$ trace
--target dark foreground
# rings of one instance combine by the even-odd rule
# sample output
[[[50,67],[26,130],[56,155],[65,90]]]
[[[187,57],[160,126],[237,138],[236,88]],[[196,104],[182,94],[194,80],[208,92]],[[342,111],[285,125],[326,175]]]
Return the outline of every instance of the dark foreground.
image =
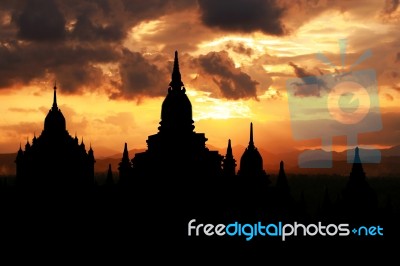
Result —
[[[168,183],[138,187],[100,186],[83,190],[18,189],[14,186],[2,190],[0,197],[1,219],[0,230],[2,231],[0,240],[4,251],[9,250],[21,255],[31,250],[39,257],[55,251],[61,261],[79,254],[85,257],[100,258],[110,257],[116,259],[124,257],[132,262],[144,257],[149,263],[153,261],[179,261],[188,258],[206,259],[215,254],[231,259],[242,259],[254,255],[272,258],[283,253],[282,260],[289,259],[289,254],[302,254],[302,258],[313,257],[313,253],[324,254],[332,258],[346,254],[372,255],[381,254],[398,245],[400,220],[398,212],[381,208],[372,215],[359,214],[345,215],[341,212],[321,212],[317,214],[308,212],[299,200],[287,201],[277,196],[276,190],[268,190],[261,194],[258,188],[250,184],[243,184],[239,189],[226,183],[197,186],[193,184],[180,185]],[[237,236],[217,236],[215,232],[211,237],[204,234],[204,226],[199,228],[199,236],[195,236],[198,224],[227,225],[236,222],[243,224],[287,224],[301,223],[305,225],[322,223],[322,225],[348,223],[350,230],[362,226],[374,228],[371,235],[365,236],[365,231],[359,236],[351,232],[348,236],[301,236],[288,236],[284,242],[281,236],[254,236],[248,242],[245,235]],[[188,235],[189,222],[194,219],[192,225],[191,236]],[[383,228],[382,235],[377,234],[376,226]]]

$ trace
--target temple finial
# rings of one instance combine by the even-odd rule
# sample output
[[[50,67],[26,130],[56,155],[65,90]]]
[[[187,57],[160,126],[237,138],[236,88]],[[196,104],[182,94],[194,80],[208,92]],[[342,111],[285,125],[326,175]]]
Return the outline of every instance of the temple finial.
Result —
[[[175,51],[175,55],[174,62],[173,70],[171,78],[171,81],[169,85],[173,88],[171,89],[180,90],[182,86],[184,86],[183,82],[181,80],[181,76],[179,68],[178,53],[179,52]]]
[[[352,170],[350,174],[350,178],[355,179],[365,179],[365,175],[359,153],[359,149],[357,146],[355,149],[354,162],[353,160]]]
[[[253,134],[253,125],[251,121],[250,128],[250,136],[249,147],[253,147],[252,148],[254,147]]]
[[[123,159],[121,160],[125,160],[124,159],[129,161],[129,156],[128,152],[127,143],[125,142],[123,154]]]
[[[361,160],[359,154],[359,148],[357,147],[356,146],[355,151],[354,163],[361,163]]]
[[[55,110],[59,109],[58,108],[57,104],[56,91],[57,90],[56,81],[55,81],[54,85],[54,89],[53,104],[52,109]]]
[[[228,142],[227,152],[227,156],[233,155],[232,154],[231,139],[229,139]]]

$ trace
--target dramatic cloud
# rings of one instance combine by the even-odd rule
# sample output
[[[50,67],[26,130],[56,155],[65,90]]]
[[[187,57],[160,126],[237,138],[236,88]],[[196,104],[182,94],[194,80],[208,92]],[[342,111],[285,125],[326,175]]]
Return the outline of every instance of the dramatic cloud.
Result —
[[[394,99],[394,98],[391,94],[385,93],[385,98],[389,101],[393,101]]]
[[[201,69],[207,74],[212,75],[213,80],[218,87],[223,97],[229,99],[252,98],[257,98],[257,88],[258,82],[251,79],[249,75],[243,72],[242,72],[240,68],[236,68],[232,59],[228,55],[228,54],[225,50],[220,52],[211,52],[205,55],[201,55],[198,59],[198,63]]]
[[[396,85],[394,85],[393,84],[392,89],[400,93],[400,86]]]
[[[112,42],[119,41],[125,38],[126,34],[123,25],[118,22],[114,22],[113,24],[104,26],[95,24],[90,20],[88,16],[84,15],[80,15],[77,19],[77,21],[72,32],[72,37],[78,39],[82,41],[110,41]]]
[[[243,40],[233,40],[223,44],[215,51],[223,49],[229,50],[232,58],[220,52],[209,53],[212,48],[203,48],[207,43],[220,38],[226,34],[262,32],[268,35],[278,36],[293,33],[297,28],[323,13],[337,10],[361,17],[361,14],[373,17],[383,9],[388,13],[394,13],[398,8],[398,0],[362,5],[356,1],[344,1],[238,0],[223,0],[219,1],[201,0],[165,0],[101,0],[97,1],[87,0],[21,0],[17,1],[5,0],[0,2],[0,88],[31,84],[32,82],[57,79],[60,90],[69,93],[80,93],[84,90],[105,90],[113,98],[138,99],[144,97],[153,97],[164,96],[170,78],[170,57],[165,58],[165,54],[169,54],[176,50],[186,53],[193,53],[190,60],[198,62],[195,67],[182,69],[184,82],[193,85],[214,86],[212,96],[233,99],[257,98],[257,90],[267,90],[272,81],[260,65],[248,66],[250,61],[260,53],[260,47],[255,47]],[[284,63],[276,61],[269,64],[273,73],[274,63],[285,64],[289,61],[303,64],[302,58],[294,56],[287,58],[279,56]],[[369,42],[365,40],[372,33],[365,33],[363,38],[358,36],[354,46],[361,47]],[[193,76],[208,79],[202,84],[195,84]],[[238,69],[234,66],[240,56],[246,61]],[[300,75],[302,68],[292,66]],[[286,77],[288,73],[281,73],[277,70],[276,74]],[[310,91],[308,95],[317,95],[318,91]],[[281,85],[281,80],[274,79],[275,84]],[[208,53],[206,56],[197,56],[202,53]],[[209,65],[213,69],[206,69]]]
[[[37,41],[43,41],[62,40],[65,36],[65,26],[66,22],[62,14],[56,4],[51,0],[28,0],[26,6],[19,15],[16,15],[16,22],[18,26],[18,34],[23,39]]]
[[[202,15],[201,18],[205,25],[222,29],[227,31],[248,32],[261,31],[267,34],[276,35],[281,35],[285,34],[285,28],[281,21],[284,15],[284,9],[277,4],[277,1],[271,0],[222,0],[218,1],[210,0],[198,0]]]
[[[162,69],[150,62],[141,54],[136,52],[132,52],[128,50],[124,50],[123,57],[120,62],[119,69],[122,81],[122,84],[119,92],[111,95],[111,98],[118,98],[122,97],[129,98],[140,98],[144,96],[165,96],[166,90],[169,83],[169,79],[170,69]]]
[[[399,63],[400,61],[400,52],[397,52],[395,60],[395,63]]]
[[[384,6],[383,13],[388,14],[390,14],[397,10],[397,9],[399,5],[399,0],[385,0],[385,4]]]
[[[326,88],[326,85],[324,81],[314,74],[310,73],[306,69],[301,67],[297,65],[292,62],[289,62],[289,64],[293,69],[296,76],[301,79],[302,82],[292,84],[296,87],[294,94],[296,96],[304,97],[307,96],[314,96],[318,97],[322,96],[320,94],[321,88]],[[319,74],[323,74],[320,69],[318,69]]]
[[[128,76],[129,70],[135,70],[135,73],[142,73],[139,68],[147,65],[137,60],[130,63],[130,68],[126,68],[127,64],[126,59],[121,58],[127,54],[122,52],[125,48],[123,42],[132,28],[143,21],[158,18],[167,14],[173,14],[189,8],[193,8],[197,5],[196,1],[164,1],[154,0],[145,2],[137,0],[132,1],[118,0],[87,1],[75,0],[66,1],[50,0],[23,0],[19,1],[1,1],[0,9],[0,88],[6,88],[17,85],[29,85],[32,81],[53,78],[58,80],[60,89],[72,93],[79,93],[83,88],[92,90],[102,86],[115,86],[115,79],[121,79],[128,84],[122,84],[123,88],[132,87],[132,81],[136,84],[135,89],[142,85],[141,94],[145,95],[149,84],[156,83]],[[121,66],[121,77],[110,79],[105,73],[105,68],[100,64],[112,64]],[[159,95],[149,92],[149,96]],[[141,63],[135,67],[131,67],[136,63]]]
[[[70,92],[75,92],[81,88],[85,87],[94,89],[101,86],[104,79],[103,73],[101,69],[92,65],[86,63],[82,65],[78,64],[75,64],[56,66],[54,68],[56,79],[61,86],[64,91]]]
[[[232,42],[230,42],[226,44],[226,48],[231,50],[239,54],[241,54],[246,55],[250,57],[254,52],[252,48],[247,47],[242,43],[235,44]]]
[[[75,45],[76,46],[58,45],[53,45],[44,43],[26,46],[15,42],[0,46],[0,56],[3,60],[0,60],[0,88],[5,88],[19,83],[24,84],[28,84],[36,78],[44,78],[46,74],[51,73],[60,81],[61,89],[72,93],[79,91],[82,86],[94,85],[98,84],[101,74],[99,69],[92,65],[96,63],[104,63],[113,62],[119,58],[119,53],[111,46],[105,46],[99,45],[95,47]]]

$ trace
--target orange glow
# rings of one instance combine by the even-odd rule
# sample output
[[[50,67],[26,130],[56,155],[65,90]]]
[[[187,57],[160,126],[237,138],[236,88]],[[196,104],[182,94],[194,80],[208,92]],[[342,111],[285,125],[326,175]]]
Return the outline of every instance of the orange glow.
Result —
[[[292,61],[317,75],[317,65],[326,72],[335,70],[319,62],[314,55],[321,51],[333,57],[331,61],[340,66],[338,39],[347,37],[349,41],[348,53],[362,54],[364,47],[358,49],[357,45],[361,42],[356,39],[367,29],[386,36],[385,40],[390,40],[392,27],[376,19],[367,21],[356,18],[345,12],[329,11],[308,21],[294,33],[288,36],[268,36],[259,32],[248,34],[214,32],[200,27],[197,31],[205,35],[210,32],[210,38],[201,40],[189,50],[184,53],[194,57],[213,51],[227,50],[235,65],[259,82],[257,99],[228,100],[224,98],[213,98],[211,94],[193,85],[187,85],[187,93],[193,107],[193,115],[197,132],[204,132],[209,140],[208,144],[222,149],[226,148],[228,137],[233,140],[234,145],[246,146],[248,142],[248,127],[251,120],[255,126],[255,139],[256,145],[272,152],[315,147],[319,145],[304,145],[294,140],[292,135],[285,84],[286,79],[295,76],[288,62]],[[135,100],[110,100],[104,88],[90,88],[81,95],[65,95],[61,87],[59,95],[59,105],[67,120],[67,128],[71,135],[77,134],[79,138],[83,137],[86,143],[91,142],[97,156],[105,156],[122,151],[124,142],[128,143],[130,149],[146,148],[146,137],[157,132],[163,97],[143,98],[139,104]],[[34,85],[21,87],[16,83],[13,89],[0,91],[1,106],[0,126],[2,133],[0,137],[0,153],[16,152],[20,144],[40,133],[43,127],[43,120],[52,102],[52,93],[51,86]],[[167,54],[163,50],[166,46],[161,42],[152,41],[148,38],[163,33],[171,24],[171,16],[164,16],[157,19],[143,22],[130,29],[128,36],[124,42],[124,47],[149,54]],[[398,103],[385,96],[385,92],[398,97],[400,93],[383,84],[380,88],[380,101],[382,110],[398,110]],[[252,50],[249,56],[233,52],[226,47],[228,43],[241,44]],[[114,77],[116,64],[100,64],[102,71],[110,78]],[[199,73],[189,72],[184,74],[195,80]],[[364,67],[373,67],[373,60],[369,59]],[[321,29],[321,24],[333,25],[327,30]],[[188,23],[197,23],[198,17],[193,16]],[[186,71],[190,65],[187,61],[182,71]],[[6,16],[1,23],[6,23],[10,18]],[[341,150],[344,146],[334,146],[334,149]],[[385,77],[379,76],[378,85]],[[271,77],[267,76],[271,73],[279,73]],[[186,85],[190,81],[182,80]],[[382,143],[379,147],[388,147]],[[267,83],[272,79],[272,84]]]

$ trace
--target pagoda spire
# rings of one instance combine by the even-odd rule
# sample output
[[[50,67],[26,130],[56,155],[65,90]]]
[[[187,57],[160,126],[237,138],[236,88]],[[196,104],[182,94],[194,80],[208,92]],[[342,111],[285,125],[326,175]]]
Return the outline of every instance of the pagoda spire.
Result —
[[[132,164],[130,160],[129,161],[129,156],[128,152],[127,143],[125,143],[123,155],[118,167],[119,173],[119,182],[120,184],[129,183],[131,179],[132,169]]]
[[[179,68],[178,53],[179,52],[175,51],[174,65],[171,77],[170,87],[175,90],[181,90],[181,87],[184,86],[184,85],[181,79],[181,76]]]
[[[361,164],[361,160],[359,154],[359,149],[357,146],[355,149],[355,153],[354,162],[352,163],[357,163]]]
[[[289,193],[290,190],[288,182],[284,168],[284,162],[282,161],[280,161],[279,173],[277,178],[276,187],[282,192]]]
[[[128,152],[127,143],[125,143],[123,154],[123,158],[122,159],[123,161],[128,160],[129,162],[129,156]]]
[[[227,150],[226,157],[230,157],[229,158],[233,157],[231,143],[231,139],[228,140],[228,145]]]
[[[280,161],[280,165],[279,174],[283,176],[284,174],[285,176],[284,163],[283,161],[282,161]]]
[[[57,102],[56,91],[57,90],[56,81],[54,84],[54,91],[53,102],[52,109],[54,110],[58,110]]]
[[[227,177],[231,177],[235,176],[236,170],[235,171],[236,165],[236,160],[234,159],[231,145],[231,141],[229,138],[228,143],[228,145],[226,155],[224,159],[223,160],[223,171],[225,176]]]
[[[350,175],[352,178],[361,179],[365,179],[365,175],[359,153],[359,149],[357,146],[355,149],[355,154],[351,172]]]
[[[254,147],[253,132],[253,125],[251,121],[250,128],[250,135],[249,148],[253,149],[255,146]]]

